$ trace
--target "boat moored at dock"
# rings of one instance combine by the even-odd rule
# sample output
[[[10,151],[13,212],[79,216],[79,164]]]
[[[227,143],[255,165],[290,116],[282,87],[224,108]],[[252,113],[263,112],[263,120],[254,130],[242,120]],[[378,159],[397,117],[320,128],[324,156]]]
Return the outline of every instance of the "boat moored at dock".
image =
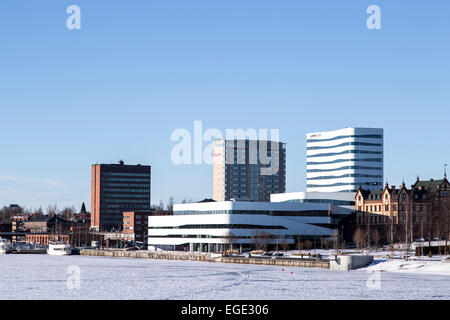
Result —
[[[49,245],[47,250],[47,254],[56,256],[69,255],[72,253],[72,248],[71,250],[70,245],[65,242],[59,241],[52,241],[54,242],[49,242]]]

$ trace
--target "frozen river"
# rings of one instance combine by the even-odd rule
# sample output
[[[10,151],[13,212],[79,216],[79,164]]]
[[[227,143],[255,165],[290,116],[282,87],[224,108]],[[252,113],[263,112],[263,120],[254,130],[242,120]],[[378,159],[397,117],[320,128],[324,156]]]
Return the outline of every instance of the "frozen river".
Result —
[[[369,273],[365,270],[347,272],[318,269],[287,267],[282,272],[282,267],[212,263],[203,262],[108,258],[79,256],[17,255],[0,255],[0,299],[185,299],[368,299],[450,299],[450,276],[440,275],[408,274],[388,272]]]

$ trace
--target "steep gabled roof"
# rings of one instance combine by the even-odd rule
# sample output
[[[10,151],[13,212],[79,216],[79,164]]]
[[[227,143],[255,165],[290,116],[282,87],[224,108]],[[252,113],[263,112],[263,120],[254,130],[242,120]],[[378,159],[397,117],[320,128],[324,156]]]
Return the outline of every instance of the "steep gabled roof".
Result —
[[[355,196],[355,200],[358,194],[358,192],[360,192],[364,200],[366,200],[368,195],[369,195],[370,191],[368,190],[362,189],[361,186],[358,190],[357,194]]]
[[[420,189],[425,190],[428,192],[434,192],[438,190],[439,186],[441,186],[445,180],[444,179],[436,180],[431,179],[431,180],[422,181],[418,180],[416,182],[412,187],[413,189],[417,189],[422,188]]]
[[[384,191],[383,189],[369,191],[369,190],[362,189],[358,190],[360,191],[365,201],[366,200],[377,200],[381,199],[382,195]]]
[[[431,179],[429,180],[417,180],[415,184],[413,186],[417,187],[420,186],[430,187],[440,185],[444,182],[444,179],[437,180]]]
[[[388,187],[387,190],[391,196],[396,196],[398,195],[400,190],[398,189],[393,187],[391,188]]]

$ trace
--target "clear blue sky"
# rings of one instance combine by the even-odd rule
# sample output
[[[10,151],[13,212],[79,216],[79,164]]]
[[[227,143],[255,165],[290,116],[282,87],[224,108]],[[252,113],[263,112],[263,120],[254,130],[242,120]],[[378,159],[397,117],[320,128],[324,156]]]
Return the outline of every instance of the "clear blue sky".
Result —
[[[178,202],[185,198],[200,199],[212,196],[212,167],[207,165],[173,165],[170,158],[172,131],[178,128],[193,130],[193,120],[202,120],[204,128],[233,128],[280,129],[280,139],[287,143],[287,191],[302,191],[305,186],[305,133],[354,126],[385,128],[385,177],[390,184],[412,183],[418,174],[423,178],[441,178],[445,162],[450,164],[450,5],[448,1],[372,1],[227,0],[157,1],[43,0],[39,1],[1,0],[0,5],[0,151],[0,206],[15,203],[34,208],[54,203],[60,207],[73,204],[78,210],[84,200],[90,208],[90,164],[109,163],[122,159],[127,163],[152,164],[152,199],[155,204],[173,195]],[[71,3],[81,7],[81,30],[67,30],[66,25],[66,9]],[[380,5],[382,30],[368,30],[366,8],[372,4]]]

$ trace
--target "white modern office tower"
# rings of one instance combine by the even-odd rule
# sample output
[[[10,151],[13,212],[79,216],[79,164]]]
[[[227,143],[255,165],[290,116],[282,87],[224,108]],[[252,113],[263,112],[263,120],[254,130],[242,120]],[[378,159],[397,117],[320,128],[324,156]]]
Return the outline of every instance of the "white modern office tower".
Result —
[[[356,192],[359,187],[370,190],[375,190],[383,187],[383,129],[379,128],[357,128],[352,127],[333,131],[307,133],[307,192]]]

